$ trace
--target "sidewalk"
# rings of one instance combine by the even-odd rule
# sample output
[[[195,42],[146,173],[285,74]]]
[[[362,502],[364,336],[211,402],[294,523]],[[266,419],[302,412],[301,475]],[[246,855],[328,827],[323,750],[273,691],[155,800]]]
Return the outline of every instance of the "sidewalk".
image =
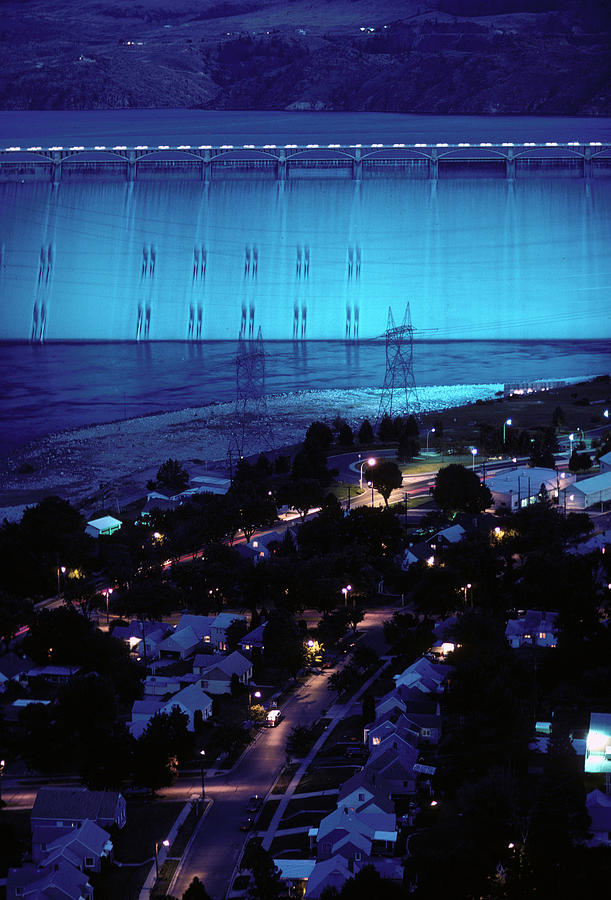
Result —
[[[262,845],[268,851],[290,800],[294,797],[298,784],[316,755],[323,746],[332,730],[332,726],[336,724],[340,719],[345,717],[350,708],[381,675],[390,663],[390,659],[386,659],[381,667],[344,703],[335,703],[328,711],[326,717],[332,720],[300,764],[285,792],[282,796],[268,828],[263,837]]]

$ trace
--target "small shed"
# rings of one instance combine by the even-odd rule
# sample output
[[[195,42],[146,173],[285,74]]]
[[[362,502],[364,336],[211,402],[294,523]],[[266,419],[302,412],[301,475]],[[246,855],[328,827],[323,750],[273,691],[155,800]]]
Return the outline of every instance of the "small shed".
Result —
[[[560,503],[568,510],[583,510],[611,500],[611,470],[595,476],[578,481],[561,491],[561,498]]]
[[[85,532],[96,539],[102,535],[110,535],[119,530],[122,526],[122,522],[112,516],[107,515],[87,522]]]

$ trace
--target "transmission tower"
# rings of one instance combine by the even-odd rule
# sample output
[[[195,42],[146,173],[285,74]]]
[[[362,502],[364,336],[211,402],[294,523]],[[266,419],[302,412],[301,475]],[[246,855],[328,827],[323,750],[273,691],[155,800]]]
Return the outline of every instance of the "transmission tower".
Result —
[[[248,342],[240,337],[235,361],[236,367],[236,392],[234,426],[229,451],[230,456],[236,451],[238,459],[243,456],[247,442],[252,449],[270,447],[271,431],[267,413],[265,393],[265,354],[261,329],[259,328],[256,340]]]
[[[405,310],[402,325],[395,325],[391,307],[389,307],[387,327],[385,334],[386,344],[386,373],[380,399],[378,414],[378,422],[385,414],[392,418],[399,415],[404,416],[419,413],[419,404],[413,370],[413,331],[409,302]]]

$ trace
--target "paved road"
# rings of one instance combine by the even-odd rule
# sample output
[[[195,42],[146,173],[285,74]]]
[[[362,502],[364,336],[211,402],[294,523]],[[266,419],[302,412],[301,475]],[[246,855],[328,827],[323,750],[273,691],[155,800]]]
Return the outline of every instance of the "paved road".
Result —
[[[286,761],[285,750],[286,740],[291,729],[296,725],[311,725],[333,705],[336,695],[328,690],[327,681],[331,673],[328,669],[324,674],[311,677],[291,698],[283,707],[284,721],[276,728],[263,730],[254,744],[247,751],[239,763],[229,774],[207,779],[206,794],[214,799],[214,805],[202,825],[188,855],[184,859],[180,875],[173,889],[174,896],[181,896],[196,875],[202,880],[212,898],[219,900],[225,897],[231,876],[246,837],[239,829],[239,824],[245,817],[248,798],[255,793],[265,795],[271,788],[280,769]],[[385,646],[382,629],[383,621],[392,614],[392,609],[381,609],[368,614],[358,628],[365,633],[364,639],[381,652]]]

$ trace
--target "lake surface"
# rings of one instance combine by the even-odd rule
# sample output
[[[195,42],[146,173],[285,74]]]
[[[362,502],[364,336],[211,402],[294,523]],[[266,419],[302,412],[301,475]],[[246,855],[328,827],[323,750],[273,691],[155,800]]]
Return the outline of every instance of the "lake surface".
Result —
[[[159,342],[149,343],[0,344],[0,456],[30,440],[57,430],[214,402],[234,400],[236,342]],[[525,342],[415,342],[414,347],[414,372],[417,385],[463,385],[571,378],[611,372],[611,343],[605,341]],[[382,386],[385,370],[385,346],[383,342],[296,342],[271,342],[266,345],[265,390],[269,393],[284,393],[310,389],[323,390]],[[330,405],[329,416],[336,414]]]
[[[408,300],[416,339],[416,383],[433,385],[511,382],[593,375],[609,371],[611,344],[611,179],[566,178],[417,180],[380,178],[358,182],[318,178],[285,183],[248,177],[203,183],[177,182],[0,184],[0,417],[3,451],[55,429],[234,398],[236,339],[263,336],[268,354],[266,388],[269,392],[382,385],[385,365],[384,334],[390,306],[396,325],[402,322]],[[0,112],[0,145],[56,144],[356,142],[611,141],[611,119],[442,117],[385,114],[261,113],[132,110],[83,112]]]

